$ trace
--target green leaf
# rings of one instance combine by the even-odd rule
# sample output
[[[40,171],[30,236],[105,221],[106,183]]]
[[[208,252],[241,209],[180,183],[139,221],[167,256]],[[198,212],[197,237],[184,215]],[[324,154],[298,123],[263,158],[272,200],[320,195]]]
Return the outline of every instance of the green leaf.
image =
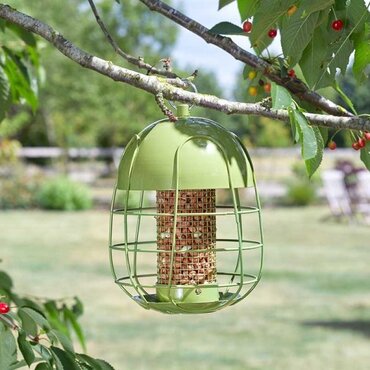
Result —
[[[347,7],[347,15],[350,21],[353,28],[353,32],[361,32],[366,22],[369,17],[369,13],[366,5],[364,0],[350,0],[346,2],[348,3]]]
[[[36,71],[37,77],[38,77],[40,70],[42,67],[40,64],[40,59],[39,54],[36,47],[32,47],[28,46],[26,49],[28,56],[28,58],[32,66]]]
[[[246,64],[243,69],[242,75],[243,73],[243,77],[246,81],[248,78],[249,72],[256,70],[252,67]]]
[[[53,356],[54,364],[56,368],[56,370],[65,370],[63,365],[58,356],[56,356],[53,352]]]
[[[90,366],[94,370],[114,370],[114,368],[109,363],[105,361],[100,359],[96,359],[91,357],[87,355],[82,354],[78,354],[77,356],[79,360]]]
[[[111,365],[107,362],[104,360],[98,359],[96,360],[100,366],[101,370],[114,370],[113,366]]]
[[[48,319],[52,327],[58,330],[68,336],[69,334],[68,328],[65,324],[61,319],[60,316],[60,312],[57,307],[55,301],[49,300],[44,305],[45,308],[48,315]]]
[[[236,0],[219,0],[218,10],[222,9],[222,8],[231,3],[235,1]]]
[[[13,285],[12,279],[11,278],[6,272],[2,271],[0,271],[0,289],[4,289],[8,291],[10,291]]]
[[[25,316],[31,319],[39,326],[44,330],[47,332],[51,329],[51,327],[49,323],[43,315],[39,312],[29,307],[21,307],[18,312],[19,315]]]
[[[7,21],[6,27],[12,31],[29,46],[36,47],[36,39],[32,33],[27,31],[23,28],[15,24],[8,22]]]
[[[17,358],[17,349],[15,339],[9,328],[5,327],[0,321],[0,369],[9,369],[12,364],[16,362]]]
[[[329,137],[329,129],[326,127],[319,127],[319,129],[321,134],[322,140],[323,138],[324,146],[327,142]]]
[[[334,0],[312,0],[308,1],[305,1],[303,5],[302,6],[304,9],[304,15],[306,16],[314,12],[322,10],[329,8],[334,4]]]
[[[289,92],[283,87],[275,83],[271,83],[271,92],[272,104],[272,108],[277,109],[286,109],[290,107],[292,105],[293,101]]]
[[[315,26],[317,22],[319,15],[319,11],[302,18],[300,10],[288,18],[281,30],[281,43],[285,58],[288,57],[290,66],[293,67],[300,59],[304,50],[307,46],[311,40],[314,32]]]
[[[26,332],[23,330],[19,332],[17,340],[19,349],[23,356],[23,357],[29,367],[35,360],[35,355],[31,345],[27,340],[26,337]]]
[[[44,362],[43,363],[39,363],[36,367],[35,370],[53,370],[51,366],[48,363]]]
[[[65,334],[57,330],[51,330],[51,333],[54,334],[64,349],[69,352],[74,353],[74,350],[72,342]]]
[[[367,67],[370,63],[370,28],[367,24],[364,31],[358,34],[353,35],[354,46],[355,50],[353,68],[353,72],[356,79],[360,83],[365,81],[366,77],[364,72]]]
[[[349,64],[349,58],[353,50],[353,42],[350,38],[350,35],[345,32],[344,31],[338,34],[336,31],[330,29],[327,33],[327,41],[329,45],[327,53],[327,57],[328,63],[322,71],[315,85],[315,89],[316,88],[332,85],[334,82],[337,71],[337,68],[341,70],[342,74],[346,73],[348,62]],[[328,67],[330,71],[329,78],[328,75]],[[324,24],[320,29],[323,30],[324,28]],[[323,31],[323,38],[325,34],[325,31]]]
[[[336,80],[334,83],[334,87],[335,89],[338,93],[344,102],[345,102],[355,115],[359,115],[358,114],[351,100],[350,99],[341,88],[337,82]]]
[[[294,142],[294,143],[298,143],[300,138],[299,133],[296,126],[295,117],[293,112],[295,108],[291,107],[288,107],[288,112],[290,123],[292,135]]]
[[[364,164],[366,168],[370,171],[370,143],[368,140],[365,147],[361,149],[360,158],[361,160]]]
[[[328,65],[333,75],[333,77],[336,73],[337,68],[339,68],[340,69],[342,74],[345,75],[349,61],[350,56],[353,51],[353,42],[347,37],[345,37],[345,38],[341,40],[340,44],[334,51],[334,55],[332,59],[329,63]]]
[[[21,368],[23,368],[28,365],[27,364],[24,360],[21,360],[14,363],[10,366],[8,370],[15,370]]]
[[[36,95],[32,88],[30,79],[28,73],[27,67],[23,63],[22,59],[18,56],[11,50],[7,48],[3,47],[3,49],[6,53],[4,68],[4,70],[8,78],[10,84],[12,95],[13,100],[19,101],[22,98],[30,105],[33,111],[35,111],[38,105],[38,100]]]
[[[323,157],[325,142],[318,127],[313,127],[313,130],[315,134],[317,145],[317,150],[316,155],[312,158],[305,161],[306,169],[309,176],[311,178],[313,174],[314,174],[321,164]]]
[[[210,32],[214,34],[229,35],[246,35],[242,28],[232,23],[228,22],[220,22],[211,28],[209,31]]]
[[[33,347],[36,352],[40,354],[41,358],[45,361],[49,362],[52,358],[52,354],[50,352],[48,348],[43,345],[39,344],[34,344]]]
[[[277,24],[279,20],[282,16],[286,15],[287,9],[297,1],[293,0],[284,0],[280,1],[272,0],[261,0],[260,6],[258,8],[253,19],[253,26],[252,31],[250,34],[250,39],[252,47],[258,50],[258,52],[262,52],[272,41],[272,39],[268,37],[268,31],[273,28],[276,28]]]
[[[241,20],[242,21],[243,21],[253,16],[260,2],[260,0],[237,0],[238,9],[240,14]]]
[[[26,334],[30,335],[34,337],[38,334],[38,330],[36,322],[34,321],[32,317],[31,317],[20,309],[18,311],[18,316],[20,317],[22,325],[22,329],[26,332]]]
[[[328,53],[328,40],[326,27],[321,27],[316,29],[310,42],[303,52],[299,65],[300,65],[302,72],[309,87],[315,89],[331,85],[332,79],[327,71],[328,59],[327,55]]]
[[[76,295],[74,298],[75,302],[72,307],[72,311],[75,316],[78,317],[83,314],[84,310],[84,307],[82,302]]]
[[[334,5],[334,9],[337,10],[345,10],[347,5],[347,0],[336,0]]]
[[[84,334],[75,316],[79,313],[76,314],[72,311],[65,307],[64,312],[64,313],[66,320],[70,323],[74,330],[76,334],[80,344],[84,351],[86,351],[86,343]]]
[[[319,18],[317,23],[317,27],[324,25],[324,26],[327,31],[328,24],[328,20],[330,16],[331,10],[331,8],[328,8],[321,11],[320,10]]]
[[[302,156],[305,161],[315,157],[317,153],[318,147],[316,136],[313,128],[309,124],[305,116],[299,110],[295,109],[293,112],[294,119],[299,133],[300,135],[300,139]]]
[[[9,84],[8,79],[1,65],[0,66],[0,123],[5,117],[7,112],[10,105],[10,88]],[[2,283],[1,275],[0,278],[0,287]]]
[[[18,306],[22,307],[26,306],[40,312],[43,312],[43,306],[42,308],[39,304],[32,300],[27,298],[22,298],[18,304]]]
[[[99,362],[95,359],[87,355],[83,354],[77,354],[77,358],[82,362],[88,365],[94,370],[100,370],[102,369]]]
[[[65,369],[72,370],[80,370],[79,366],[75,360],[73,355],[72,354],[57,347],[51,346],[51,350],[54,355],[57,356],[60,361]]]

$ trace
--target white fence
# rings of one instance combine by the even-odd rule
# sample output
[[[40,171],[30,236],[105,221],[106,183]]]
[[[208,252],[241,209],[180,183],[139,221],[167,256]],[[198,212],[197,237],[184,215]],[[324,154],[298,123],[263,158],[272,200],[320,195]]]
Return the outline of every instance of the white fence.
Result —
[[[292,148],[254,148],[249,150],[255,169],[261,195],[269,197],[278,197],[284,195],[286,191],[286,183],[292,176],[292,168],[295,163],[302,162],[299,147]],[[121,155],[124,148],[74,148],[64,149],[56,147],[22,147],[19,152],[19,157],[26,159],[56,159],[66,155],[73,162],[78,159],[96,160],[105,159],[112,159],[117,169]],[[337,160],[348,160],[358,167],[364,166],[359,159],[359,153],[350,148],[348,149],[338,149],[334,151],[326,150],[324,156],[324,160],[321,166],[322,170],[334,168]],[[91,182],[100,175],[101,169],[99,170],[97,165],[92,165],[87,169],[75,168],[71,165],[69,169],[70,176],[82,181]]]

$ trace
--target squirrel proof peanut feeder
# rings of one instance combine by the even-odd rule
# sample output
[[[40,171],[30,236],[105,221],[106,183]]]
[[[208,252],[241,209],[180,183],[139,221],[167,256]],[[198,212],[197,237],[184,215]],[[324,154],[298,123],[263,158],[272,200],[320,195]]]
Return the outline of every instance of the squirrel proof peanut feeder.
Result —
[[[164,119],[149,125],[129,142],[119,164],[118,177],[112,201],[109,244],[111,265],[115,281],[132,299],[145,308],[167,313],[206,313],[216,311],[239,302],[251,292],[260,280],[263,257],[263,241],[259,201],[252,164],[247,150],[236,136],[215,122],[204,118],[190,117],[188,105],[179,105],[177,109],[178,121],[174,122]],[[247,188],[252,191],[253,205],[244,205],[242,199],[246,198]],[[224,203],[229,199],[230,205]]]

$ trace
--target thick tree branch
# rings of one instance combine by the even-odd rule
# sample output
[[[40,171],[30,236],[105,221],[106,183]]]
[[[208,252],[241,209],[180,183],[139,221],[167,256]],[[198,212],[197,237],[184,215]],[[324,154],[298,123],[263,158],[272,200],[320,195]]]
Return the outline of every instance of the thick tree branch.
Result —
[[[236,113],[240,114],[255,115],[263,116],[283,121],[288,121],[289,119],[287,111],[270,109],[258,104],[253,104],[228,101],[211,95],[207,95],[186,91],[176,86],[178,79],[171,80],[159,77],[146,75],[115,65],[112,63],[90,54],[78,48],[51,27],[40,21],[18,11],[5,4],[0,3],[0,18],[4,19],[40,36],[49,42],[68,58],[88,69],[93,70],[114,80],[125,83],[148,92],[154,95],[162,94],[165,99],[206,107],[230,114]],[[339,129],[370,130],[370,120],[359,117],[341,117],[329,115],[315,114],[306,113],[306,116],[311,124]]]
[[[304,83],[296,78],[282,77],[279,71],[266,61],[256,56],[241,48],[229,38],[209,32],[209,29],[159,0],[139,0],[150,9],[159,13],[170,19],[200,37],[207,42],[215,45],[228,53],[235,58],[263,73],[266,77],[289,90],[294,95],[320,109],[330,114],[338,116],[352,116],[352,114],[340,106],[313,91],[310,91]]]
[[[93,0],[88,0],[92,11],[99,26],[110,44],[113,48],[115,52],[128,62],[138,67],[147,71],[147,74],[151,74],[160,75],[174,79],[179,77],[176,74],[170,71],[166,70],[160,70],[149,64],[144,62],[143,58],[137,58],[123,51],[119,46],[110,33],[108,29],[104,23],[97,9]]]

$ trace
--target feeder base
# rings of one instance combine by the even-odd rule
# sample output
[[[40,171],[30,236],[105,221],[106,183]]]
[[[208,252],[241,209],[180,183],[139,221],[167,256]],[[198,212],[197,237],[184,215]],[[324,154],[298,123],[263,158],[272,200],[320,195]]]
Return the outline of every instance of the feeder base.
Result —
[[[239,296],[233,297],[233,293],[229,293],[225,294],[219,294],[217,301],[210,302],[196,303],[176,303],[159,301],[158,297],[154,294],[150,295],[138,296],[132,298],[143,307],[147,309],[152,309],[156,311],[168,314],[194,314],[209,313],[217,311],[227,306],[232,305],[238,302]]]
[[[157,295],[157,299],[162,302],[188,303],[208,303],[220,300],[217,286],[211,287],[207,287],[203,288],[198,286],[197,287],[191,286],[172,286],[169,291],[167,284],[161,286],[157,285],[156,291]]]

